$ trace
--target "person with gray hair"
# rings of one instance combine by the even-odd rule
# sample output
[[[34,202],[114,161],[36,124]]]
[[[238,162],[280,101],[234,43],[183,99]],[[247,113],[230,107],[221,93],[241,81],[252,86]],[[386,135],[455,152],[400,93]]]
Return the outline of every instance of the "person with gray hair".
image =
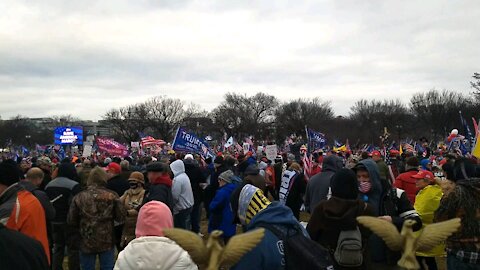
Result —
[[[227,243],[231,237],[235,235],[236,231],[236,225],[232,222],[234,216],[232,210],[230,206],[230,198],[236,187],[232,182],[234,174],[231,170],[227,170],[219,175],[218,179],[219,187],[217,191],[215,196],[209,205],[210,215],[208,227],[208,232],[210,233],[215,230],[219,230],[223,231],[222,237],[224,238],[224,242]]]

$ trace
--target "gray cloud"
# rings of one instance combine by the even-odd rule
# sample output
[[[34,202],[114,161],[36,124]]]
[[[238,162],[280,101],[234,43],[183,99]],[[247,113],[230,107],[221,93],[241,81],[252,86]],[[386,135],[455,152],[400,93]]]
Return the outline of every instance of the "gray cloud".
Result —
[[[348,114],[350,106],[360,98],[399,98],[405,103],[413,93],[433,89],[449,89],[467,93],[471,91],[468,83],[473,72],[478,72],[480,35],[479,28],[480,7],[473,1],[424,1],[420,2],[358,1],[229,1],[83,1],[72,3],[58,0],[44,1],[7,1],[0,2],[0,9],[6,14],[0,18],[0,113],[3,119],[14,115],[41,116],[69,113],[83,118],[98,119],[110,108],[142,101],[150,97],[163,94],[197,104],[209,110],[217,106],[225,92],[232,91],[253,94],[259,91],[275,95],[284,101],[301,97],[308,98],[318,96],[331,101],[337,114]]]

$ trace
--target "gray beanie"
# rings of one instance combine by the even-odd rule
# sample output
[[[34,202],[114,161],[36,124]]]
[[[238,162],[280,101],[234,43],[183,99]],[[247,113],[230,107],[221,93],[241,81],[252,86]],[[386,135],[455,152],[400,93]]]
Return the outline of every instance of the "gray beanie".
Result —
[[[230,170],[228,170],[224,172],[219,175],[218,178],[228,183],[231,183],[232,182],[232,178],[234,175],[234,173]]]

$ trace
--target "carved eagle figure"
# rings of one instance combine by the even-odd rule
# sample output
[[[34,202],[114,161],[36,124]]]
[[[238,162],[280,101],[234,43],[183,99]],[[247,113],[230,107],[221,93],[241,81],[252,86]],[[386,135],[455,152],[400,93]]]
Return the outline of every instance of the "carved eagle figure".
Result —
[[[226,246],[224,248],[220,243],[220,238],[223,233],[224,232],[216,230],[211,233],[205,246],[203,239],[193,232],[180,229],[164,229],[164,235],[174,241],[185,250],[188,252],[194,262],[198,265],[208,265],[206,269],[209,270],[218,270],[220,266],[227,265],[231,266],[237,263],[241,257],[254,248],[263,238],[265,234],[265,229],[261,228],[245,233],[237,235],[231,238]]]
[[[411,227],[417,222],[413,220],[405,220],[401,232],[399,233],[396,227],[390,222],[375,217],[361,216],[356,218],[358,222],[366,227],[383,239],[388,247],[394,251],[402,251],[402,256],[398,263],[399,266],[409,270],[415,270],[420,269],[420,266],[416,259],[415,254],[416,251],[426,252],[447,239],[451,235],[458,230],[461,224],[461,219],[457,218],[425,226],[419,236],[416,238]]]

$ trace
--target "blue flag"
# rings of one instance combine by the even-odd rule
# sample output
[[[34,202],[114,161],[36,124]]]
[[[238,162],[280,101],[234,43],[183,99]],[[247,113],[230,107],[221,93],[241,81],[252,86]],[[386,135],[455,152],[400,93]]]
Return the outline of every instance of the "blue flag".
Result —
[[[308,145],[310,150],[315,151],[313,150],[324,148],[326,144],[326,139],[324,134],[313,130],[311,129],[307,129],[307,131]]]
[[[66,154],[64,149],[61,145],[58,152],[58,156],[60,160],[63,160],[65,158]]]
[[[216,155],[212,151],[207,143],[202,139],[196,136],[194,133],[188,132],[183,128],[179,127],[177,131],[172,147],[173,150],[182,152],[186,152],[197,153],[201,155],[205,158],[209,157],[213,157]]]
[[[467,145],[464,145],[464,148],[469,149],[474,145],[475,138],[472,133],[469,127],[469,126],[463,116],[461,111],[459,111],[460,117],[461,122],[463,126],[465,134],[465,138],[467,139]]]

